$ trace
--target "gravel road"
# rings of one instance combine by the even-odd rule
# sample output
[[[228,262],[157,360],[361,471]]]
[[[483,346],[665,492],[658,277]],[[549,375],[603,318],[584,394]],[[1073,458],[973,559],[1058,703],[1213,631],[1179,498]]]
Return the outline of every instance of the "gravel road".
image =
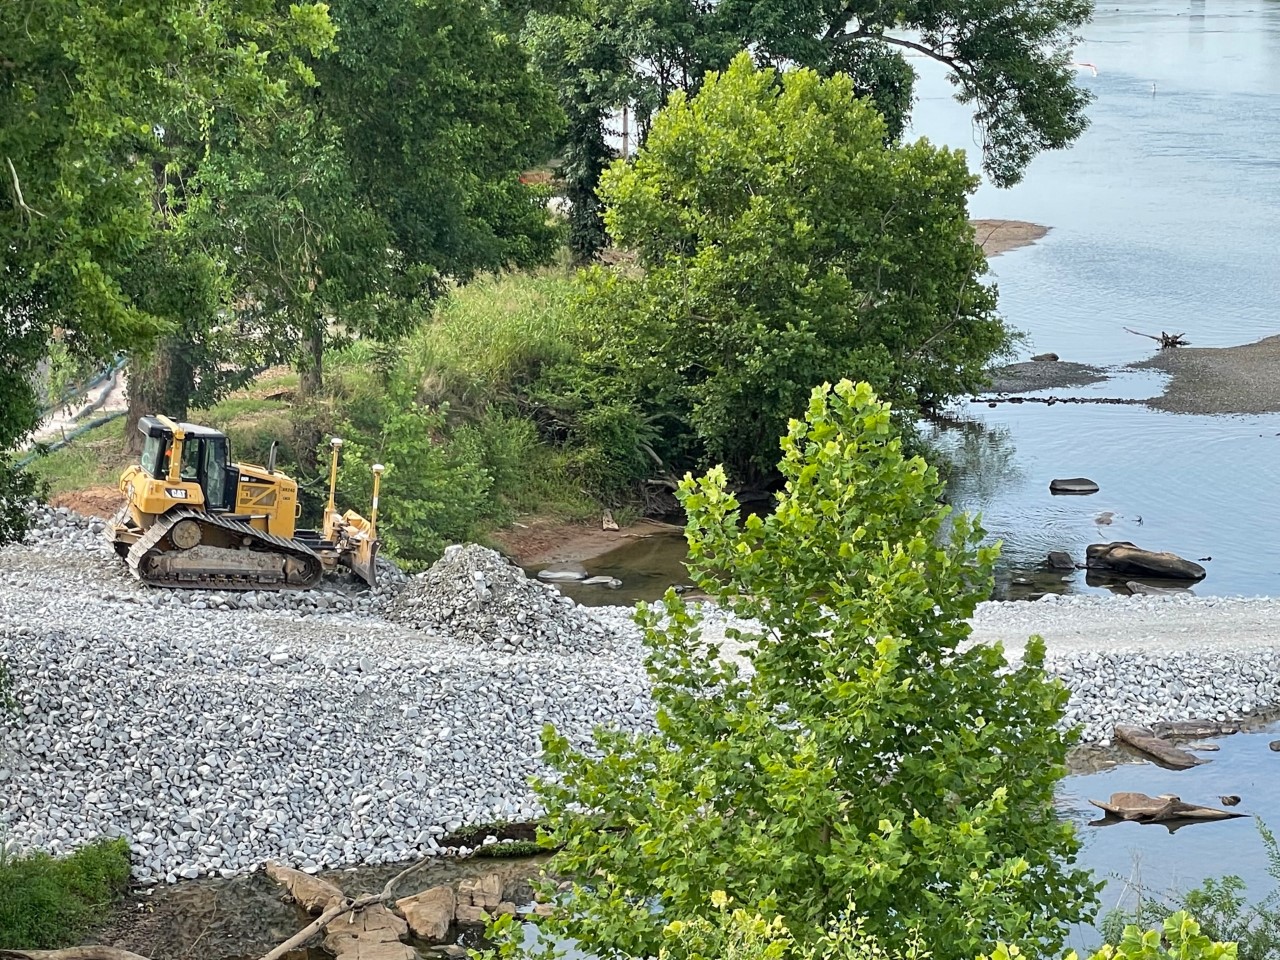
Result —
[[[248,871],[269,858],[312,870],[348,864],[392,862],[441,851],[450,832],[479,823],[535,818],[539,811],[527,779],[541,771],[540,732],[548,722],[582,745],[598,723],[643,730],[653,723],[638,636],[624,608],[580,608],[481,547],[454,548],[426,575],[405,580],[388,569],[388,587],[376,595],[337,583],[302,594],[149,591],[126,575],[89,520],[49,510],[28,544],[0,549],[0,654],[14,680],[19,715],[0,718],[0,837],[12,848],[61,852],[99,835],[126,836],[132,845],[135,877],[143,883]],[[1238,717],[1280,702],[1280,600],[1074,597],[982,605],[974,619],[975,641],[1000,641],[1016,656],[1032,632],[1048,641],[1051,668],[1072,690],[1067,721],[1082,726],[1085,741],[1105,740],[1116,722]]]

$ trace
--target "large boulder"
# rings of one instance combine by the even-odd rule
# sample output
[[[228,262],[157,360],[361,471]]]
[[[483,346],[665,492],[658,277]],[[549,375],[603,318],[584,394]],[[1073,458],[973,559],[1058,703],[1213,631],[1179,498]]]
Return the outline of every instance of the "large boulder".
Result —
[[[444,942],[448,937],[449,930],[455,918],[457,899],[452,885],[441,885],[396,902],[396,906],[404,916],[415,936],[433,944]]]
[[[1086,565],[1088,569],[1124,575],[1130,577],[1194,581],[1202,580],[1206,575],[1206,570],[1200,565],[1169,552],[1158,552],[1145,550],[1126,540],[1109,543],[1093,544],[1088,547],[1086,553]]]

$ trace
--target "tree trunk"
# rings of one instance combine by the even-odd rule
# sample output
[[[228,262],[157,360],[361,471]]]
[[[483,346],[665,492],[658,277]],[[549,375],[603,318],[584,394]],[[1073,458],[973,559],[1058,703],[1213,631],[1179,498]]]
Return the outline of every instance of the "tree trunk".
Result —
[[[143,439],[137,429],[138,420],[143,416],[162,414],[178,421],[186,419],[188,413],[194,373],[186,359],[182,342],[177,339],[166,339],[157,344],[153,352],[146,356],[131,358],[128,368],[128,410],[125,437],[125,451],[132,455],[140,454]]]
[[[325,327],[323,321],[317,320],[310,326],[305,342],[306,352],[301,358],[300,371],[300,393],[303,398],[311,399],[318,396],[323,386],[323,360],[325,341]]]
[[[297,447],[295,456],[300,467],[309,474],[314,474],[318,468],[317,448],[321,442],[322,433],[317,416],[318,406],[316,402],[323,387],[323,359],[325,340],[325,323],[317,318],[309,328],[304,343],[305,352],[299,358],[300,378],[298,403],[295,407],[294,418],[294,430]]]

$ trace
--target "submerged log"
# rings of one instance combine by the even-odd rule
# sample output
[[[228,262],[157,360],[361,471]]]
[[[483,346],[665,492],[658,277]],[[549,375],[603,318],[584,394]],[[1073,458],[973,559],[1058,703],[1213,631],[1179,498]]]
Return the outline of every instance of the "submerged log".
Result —
[[[1159,738],[1148,728],[1125,725],[1116,725],[1114,729],[1114,738],[1148,756],[1161,766],[1177,770],[1186,769],[1209,761],[1198,757]]]
[[[1129,822],[1170,824],[1181,822],[1226,820],[1248,816],[1236,812],[1187,803],[1174,795],[1149,796],[1139,792],[1119,792],[1112,794],[1108,801],[1089,800],[1091,804],[1104,811],[1113,821],[1120,820]]]
[[[1191,720],[1189,721],[1160,721],[1151,725],[1151,729],[1155,736],[1162,738],[1197,739],[1234,734],[1240,731],[1240,723],[1205,720]]]

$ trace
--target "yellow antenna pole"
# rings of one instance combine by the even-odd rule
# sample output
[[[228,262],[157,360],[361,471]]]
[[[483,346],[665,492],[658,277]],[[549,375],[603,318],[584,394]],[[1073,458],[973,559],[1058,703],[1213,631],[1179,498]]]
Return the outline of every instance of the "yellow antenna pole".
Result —
[[[339,452],[343,442],[341,438],[335,437],[331,439],[331,465],[328,502],[326,514],[326,526],[336,509],[336,484],[339,456]]]
[[[376,526],[379,502],[379,494],[381,478],[385,468],[382,464],[376,463],[371,467],[374,475],[371,510],[369,521],[369,536],[370,540],[376,539]]]

